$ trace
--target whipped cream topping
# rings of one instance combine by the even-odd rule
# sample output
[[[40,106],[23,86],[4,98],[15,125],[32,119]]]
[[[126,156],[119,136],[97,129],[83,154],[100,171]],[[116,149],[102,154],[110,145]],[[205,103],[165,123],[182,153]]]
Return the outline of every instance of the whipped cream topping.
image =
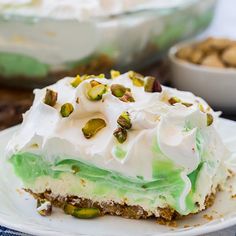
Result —
[[[132,80],[125,74],[113,80],[95,78],[98,82],[105,84],[122,84],[131,89],[135,102],[126,103],[121,101],[110,93],[105,94],[102,101],[90,101],[86,95],[86,86],[92,79],[83,81],[77,88],[72,87],[70,83],[73,78],[66,78],[48,88],[58,92],[58,101],[56,107],[51,107],[45,104],[44,100],[46,88],[41,90],[35,90],[35,100],[32,107],[24,116],[24,121],[19,131],[9,145],[9,150],[11,154],[20,151],[30,151],[32,144],[37,143],[40,151],[46,152],[46,158],[50,161],[59,154],[69,154],[76,157],[83,158],[100,166],[122,172],[128,175],[139,175],[141,174],[147,178],[151,178],[151,161],[146,158],[151,157],[152,147],[155,137],[162,152],[178,166],[183,167],[187,174],[192,172],[197,167],[200,162],[199,152],[196,149],[196,134],[197,128],[202,129],[207,129],[211,132],[215,132],[214,126],[207,128],[206,114],[200,111],[198,105],[200,103],[207,109],[208,105],[201,99],[188,92],[182,92],[163,86],[163,91],[160,93],[148,93],[144,91],[143,87],[137,87],[132,84]],[[132,130],[128,132],[128,140],[122,144],[118,144],[112,133],[117,127],[117,119],[123,111],[128,111],[130,115],[132,124]],[[94,137],[90,139],[86,139],[81,130],[85,123],[90,119],[97,117],[106,120],[107,127],[102,130]],[[60,112],[60,107],[65,103],[72,103],[75,109],[69,117],[65,118],[61,117]],[[181,104],[170,105],[167,101],[167,99],[176,96],[183,101],[194,104],[189,108]],[[115,146],[119,146],[126,154],[124,158],[120,159],[115,156],[113,150]],[[186,123],[189,121],[194,128],[189,131],[184,131]],[[75,103],[77,98],[79,98],[79,104]],[[218,115],[212,112],[215,118]]]
[[[29,16],[40,17],[60,18],[65,19],[77,18],[78,19],[86,19],[92,17],[101,16],[105,16],[119,14],[129,11],[135,11],[143,9],[160,8],[165,8],[176,7],[186,3],[194,1],[195,0],[171,0],[167,1],[163,0],[119,0],[121,1],[113,0],[50,0],[0,0],[0,12],[4,12],[4,14],[13,14]]]
[[[191,188],[191,183],[187,175],[196,170],[200,163],[204,161],[204,173],[207,173],[207,186],[203,187],[197,182],[199,195],[197,200],[203,209],[206,195],[211,192],[211,186],[216,186],[220,180],[226,178],[226,168],[222,167],[222,172],[217,172],[225,159],[229,157],[229,153],[224,146],[219,137],[216,129],[218,114],[211,109],[205,101],[189,92],[183,92],[162,85],[162,92],[149,93],[144,91],[144,87],[136,87],[126,73],[114,79],[101,79],[96,77],[91,79],[85,80],[75,89],[70,83],[74,78],[67,77],[48,87],[48,88],[59,93],[56,105],[52,107],[44,103],[45,94],[47,88],[34,90],[35,99],[31,108],[24,116],[23,124],[7,146],[7,157],[9,158],[14,154],[20,152],[31,152],[41,155],[50,163],[63,159],[72,158],[85,161],[101,168],[119,172],[129,177],[143,176],[147,180],[152,180],[152,173],[153,169],[152,162],[155,157],[153,149],[159,148],[165,158],[171,161],[175,167],[182,170],[181,177],[184,181],[186,186],[179,200],[182,210],[186,210],[185,200]],[[109,87],[113,84],[121,84],[130,89],[136,102],[123,102],[109,91],[103,95],[103,99],[99,101],[90,101],[87,96],[87,87],[91,80],[95,80]],[[117,127],[117,120],[123,111],[128,111],[133,126],[128,132],[128,138],[124,143],[120,144],[112,134]],[[106,126],[90,139],[84,137],[82,130],[86,122],[93,118],[101,118],[106,121]],[[71,103],[75,109],[69,117],[61,117],[60,108],[64,103]],[[186,106],[181,103],[171,105],[168,100],[174,96],[189,104],[192,106]],[[207,113],[200,110],[202,109],[213,115],[214,123],[207,127]],[[117,155],[117,151],[122,152],[122,156]],[[202,108],[198,108],[200,103]],[[79,103],[76,102],[79,97]]]

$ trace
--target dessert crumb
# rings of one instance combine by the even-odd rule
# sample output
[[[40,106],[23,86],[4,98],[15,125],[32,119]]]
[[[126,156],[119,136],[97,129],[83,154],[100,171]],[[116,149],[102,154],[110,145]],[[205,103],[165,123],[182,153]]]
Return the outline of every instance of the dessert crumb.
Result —
[[[184,228],[189,228],[191,226],[189,225],[184,225]]]
[[[177,222],[175,221],[167,221],[163,219],[158,219],[157,222],[158,224],[167,226],[174,227],[176,228],[177,226]]]
[[[212,216],[205,214],[204,216],[203,214],[203,218],[209,221],[213,220],[213,216]]]
[[[194,224],[196,225],[192,225],[195,227],[198,227],[202,224]]]

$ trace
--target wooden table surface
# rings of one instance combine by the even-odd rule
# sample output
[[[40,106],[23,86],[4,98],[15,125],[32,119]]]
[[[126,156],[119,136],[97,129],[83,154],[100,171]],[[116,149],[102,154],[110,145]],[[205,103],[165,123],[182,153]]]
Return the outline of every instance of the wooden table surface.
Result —
[[[28,110],[32,103],[33,97],[33,95],[32,90],[13,89],[7,88],[2,88],[1,86],[0,91],[0,130],[4,129],[17,124],[21,122],[22,120],[22,113],[23,113]]]

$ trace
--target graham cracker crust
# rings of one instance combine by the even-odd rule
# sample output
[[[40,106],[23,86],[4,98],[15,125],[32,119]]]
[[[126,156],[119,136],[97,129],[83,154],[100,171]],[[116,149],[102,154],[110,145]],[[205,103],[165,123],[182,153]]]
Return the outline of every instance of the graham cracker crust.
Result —
[[[157,210],[159,213],[159,217],[157,217],[153,214],[151,214],[146,211],[140,206],[130,206],[125,203],[121,204],[112,201],[106,202],[95,202],[89,199],[80,198],[76,196],[70,196],[64,197],[60,196],[56,196],[49,190],[42,193],[35,193],[28,189],[24,190],[29,193],[36,199],[45,199],[49,201],[54,206],[59,208],[64,209],[65,204],[71,204],[79,208],[97,208],[100,210],[101,216],[104,215],[122,216],[122,217],[130,219],[141,219],[156,218],[159,224],[166,224],[168,225],[170,221],[173,221],[181,218],[185,216],[179,214],[178,212],[173,209],[169,207],[163,208],[158,208]],[[206,209],[213,205],[215,198],[216,194],[213,193],[205,198],[205,208]],[[200,211],[194,214],[196,214],[200,212]]]

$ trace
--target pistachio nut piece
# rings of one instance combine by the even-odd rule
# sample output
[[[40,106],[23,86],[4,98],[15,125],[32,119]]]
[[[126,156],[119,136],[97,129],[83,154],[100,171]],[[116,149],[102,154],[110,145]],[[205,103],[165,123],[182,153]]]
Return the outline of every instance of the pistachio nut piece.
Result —
[[[187,107],[191,107],[193,104],[192,103],[182,102],[181,104]]]
[[[90,83],[91,87],[94,87],[101,84],[101,83],[95,80],[91,80]]]
[[[119,143],[124,143],[126,141],[128,134],[127,135],[127,130],[121,127],[118,127],[113,133],[114,137],[116,138]]]
[[[173,105],[177,103],[181,103],[181,100],[179,98],[175,97],[171,97],[168,101],[170,105]]]
[[[127,90],[126,90],[125,94],[121,97],[119,99],[124,102],[135,102],[135,99],[133,97],[131,92]]]
[[[57,99],[58,93],[50,89],[47,89],[46,91],[45,100],[44,98],[44,103],[50,106],[54,107],[57,101]]]
[[[72,164],[71,169],[73,173],[73,174],[77,174],[80,170],[80,169],[77,165],[73,165]]]
[[[116,70],[111,70],[110,73],[112,79],[113,79],[120,76],[120,72]]]
[[[60,112],[61,116],[64,117],[69,117],[70,114],[74,111],[74,107],[73,106],[71,103],[64,103],[66,104],[62,105]]]
[[[105,78],[105,75],[104,74],[94,75],[86,75],[86,74],[82,76],[83,80],[85,80],[93,78],[101,78],[99,79]]]
[[[75,89],[83,80],[84,79],[79,76],[81,75],[78,75],[71,81],[71,84]]]
[[[97,208],[78,208],[80,209],[75,209],[72,215],[73,216],[77,218],[84,219],[90,219],[100,216],[101,214],[100,210]]]
[[[37,212],[42,216],[50,216],[52,212],[52,206],[51,202],[47,201],[49,200],[43,199],[37,199]]]
[[[66,202],[63,209],[66,214],[71,215],[72,215],[75,210],[76,208],[77,210],[77,207],[71,204],[67,203]]]
[[[212,115],[213,114],[207,113],[207,126],[213,125],[212,124],[214,120],[214,119]]]
[[[124,85],[118,84],[112,84],[110,88],[111,90],[112,95],[116,97],[122,97],[125,93],[127,91],[126,87],[122,86]]]
[[[198,107],[201,112],[205,113],[205,110],[202,104],[200,103],[199,102]]]
[[[138,73],[133,71],[129,71],[128,74],[129,78],[132,80],[133,84],[134,85],[138,87],[140,87],[144,86],[144,76]]]
[[[93,137],[95,135],[102,129],[105,127],[106,127],[106,123],[103,119],[99,118],[95,118],[90,120],[89,120],[82,129],[83,135],[84,133],[85,138],[89,139]]]
[[[154,85],[156,78],[151,76],[148,76],[144,78],[144,90],[145,92],[149,92],[151,93],[155,91],[153,91]]]
[[[131,120],[128,112],[123,112],[119,117],[117,121],[117,122],[122,128],[129,129],[132,127]]]
[[[90,100],[94,101],[98,101],[102,99],[103,94],[105,94],[107,90],[106,87],[106,85],[102,84],[98,84],[100,85],[97,85],[93,87],[92,87],[88,90],[87,94]]]
[[[97,208],[80,208],[68,203],[67,202],[64,206],[64,212],[69,215],[71,215],[77,218],[86,219],[94,218],[100,216],[101,214],[100,210]]]

